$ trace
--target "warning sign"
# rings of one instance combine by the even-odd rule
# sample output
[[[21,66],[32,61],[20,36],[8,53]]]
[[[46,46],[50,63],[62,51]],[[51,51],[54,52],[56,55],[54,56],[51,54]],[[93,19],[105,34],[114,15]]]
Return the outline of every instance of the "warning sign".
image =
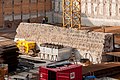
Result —
[[[70,73],[70,79],[74,79],[75,77],[75,72],[71,72],[73,73]]]

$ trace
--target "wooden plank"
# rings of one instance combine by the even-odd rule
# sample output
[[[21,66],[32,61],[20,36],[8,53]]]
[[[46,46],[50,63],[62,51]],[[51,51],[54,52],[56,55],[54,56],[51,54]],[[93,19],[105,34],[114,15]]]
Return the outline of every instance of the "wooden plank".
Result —
[[[12,40],[7,39],[9,40],[4,39],[6,40],[0,41],[0,47],[7,46],[8,45],[12,45],[16,43]]]
[[[97,77],[111,76],[112,75],[119,73],[120,71],[119,72],[120,67],[120,63],[102,63],[100,64],[96,64],[88,66],[83,66],[82,68],[82,72],[83,76],[87,76],[94,75]],[[113,73],[110,73],[111,72]]]
[[[105,53],[112,56],[120,57],[120,52],[108,52],[110,53]]]

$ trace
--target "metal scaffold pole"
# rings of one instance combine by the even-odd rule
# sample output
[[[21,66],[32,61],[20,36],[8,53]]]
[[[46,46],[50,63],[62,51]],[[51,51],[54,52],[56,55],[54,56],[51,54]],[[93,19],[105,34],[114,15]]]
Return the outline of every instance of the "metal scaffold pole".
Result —
[[[29,21],[31,18],[31,0],[29,0]]]
[[[36,8],[37,16],[38,19],[39,15],[38,11],[39,13],[38,8],[39,2],[40,1],[36,0],[36,6],[37,10]]]
[[[12,17],[13,23],[12,21],[13,26],[12,27],[14,26],[14,0],[12,0]]]
[[[54,14],[55,10],[54,12],[55,8],[55,0],[52,0],[52,23],[54,23]]]
[[[5,26],[4,15],[5,14],[4,9],[4,0],[2,0],[2,13],[3,25],[3,29]]]
[[[23,19],[23,15],[22,6],[23,0],[21,0],[21,22]]]
[[[44,14],[46,18],[46,0],[44,0]]]

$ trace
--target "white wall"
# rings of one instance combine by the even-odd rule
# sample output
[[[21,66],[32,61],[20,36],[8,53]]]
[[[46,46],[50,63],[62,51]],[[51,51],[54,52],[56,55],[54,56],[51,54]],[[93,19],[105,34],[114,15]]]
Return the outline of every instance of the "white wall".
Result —
[[[82,25],[93,26],[95,25],[96,26],[120,26],[120,0],[81,0],[81,7],[82,21]],[[58,23],[62,23],[62,0],[55,0],[54,15],[54,22]]]

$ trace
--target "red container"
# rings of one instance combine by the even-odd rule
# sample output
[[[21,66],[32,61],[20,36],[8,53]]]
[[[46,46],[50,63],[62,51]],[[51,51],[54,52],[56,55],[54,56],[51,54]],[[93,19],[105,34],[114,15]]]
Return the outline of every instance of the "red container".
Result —
[[[40,67],[39,71],[40,75],[40,79],[38,80],[82,80],[82,66],[80,65],[68,65],[70,66],[66,66],[55,68],[50,68],[44,67]]]

